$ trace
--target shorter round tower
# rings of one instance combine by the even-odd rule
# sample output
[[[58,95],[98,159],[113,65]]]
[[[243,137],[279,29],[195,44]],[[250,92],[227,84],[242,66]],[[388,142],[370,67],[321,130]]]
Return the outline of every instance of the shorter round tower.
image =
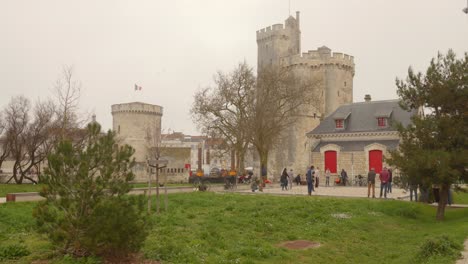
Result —
[[[163,107],[140,102],[116,104],[111,106],[113,119],[113,129],[117,136],[118,142],[120,144],[127,144],[131,146],[135,149],[134,157],[137,164],[134,170],[137,180],[140,180],[146,173],[146,161],[148,157],[148,146],[152,136],[155,140],[160,140],[161,126],[161,118],[163,114]],[[150,144],[155,144],[155,141]]]

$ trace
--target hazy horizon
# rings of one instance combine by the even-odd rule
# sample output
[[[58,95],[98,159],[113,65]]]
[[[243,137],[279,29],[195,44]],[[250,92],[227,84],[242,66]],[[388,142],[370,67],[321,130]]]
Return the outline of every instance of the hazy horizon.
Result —
[[[34,1],[4,1],[0,13],[0,30],[3,40],[0,45],[0,83],[1,87],[0,108],[5,107],[13,96],[22,94],[32,100],[53,96],[53,87],[64,65],[74,65],[76,79],[82,83],[81,108],[83,112],[95,113],[104,129],[112,128],[111,105],[136,101],[160,105],[164,108],[162,128],[197,135],[189,113],[195,92],[201,87],[212,85],[212,77],[219,70],[226,72],[231,70],[244,60],[254,68],[257,64],[257,48],[255,34],[257,30],[278,23],[284,23],[290,12],[294,17],[296,10],[301,12],[302,53],[324,45],[335,51],[353,55],[357,70],[354,77],[354,102],[362,102],[365,94],[371,94],[373,100],[397,99],[395,78],[406,78],[409,65],[417,71],[425,71],[431,59],[439,52],[445,53],[451,48],[459,57],[468,51],[468,17],[461,9],[467,6],[465,0],[394,1],[374,0],[319,0],[315,1],[293,0],[289,9],[288,0],[254,1],[217,1],[213,0],[195,1],[112,1],[64,1],[56,0]],[[142,91],[135,91],[134,84],[142,87]]]

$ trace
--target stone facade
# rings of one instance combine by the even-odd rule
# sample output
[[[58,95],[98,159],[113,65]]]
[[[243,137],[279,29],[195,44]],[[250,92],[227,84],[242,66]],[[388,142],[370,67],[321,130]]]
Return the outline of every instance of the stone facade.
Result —
[[[146,162],[149,156],[148,153],[148,135],[151,135],[158,139],[161,132],[161,118],[163,114],[163,108],[160,106],[138,102],[115,104],[111,106],[113,119],[113,129],[116,133],[119,144],[127,144],[131,146],[135,149],[134,157],[137,164],[134,168],[134,172],[136,176],[136,181],[143,181],[147,180],[147,167]]]
[[[189,174],[189,169],[185,167],[186,164],[190,164],[190,158],[191,148],[183,147],[171,147],[163,146],[161,149],[161,158],[168,161],[167,167],[161,170],[162,182],[175,183],[184,183],[188,182]]]
[[[307,134],[310,153],[310,164],[320,167],[323,172],[326,168],[327,158],[326,153],[336,157],[336,163],[330,162],[334,160],[333,156],[328,162],[335,165],[330,167],[336,167],[336,172],[331,174],[338,175],[343,168],[347,173],[350,180],[359,175],[367,176],[370,168],[374,168],[378,174],[383,167],[389,167],[385,159],[391,156],[389,151],[397,149],[400,141],[399,133],[393,125],[396,121],[404,126],[411,124],[411,117],[416,114],[416,111],[407,111],[400,108],[398,100],[391,100],[371,102],[369,95],[366,95],[366,102],[354,103],[340,106],[337,110],[328,116],[314,129]]]
[[[309,155],[310,146],[307,140],[306,133],[318,125],[323,118],[331,113],[341,105],[352,102],[353,94],[354,60],[353,56],[335,52],[324,46],[301,54],[301,36],[299,12],[296,12],[296,18],[291,16],[282,24],[277,24],[257,31],[256,36],[258,51],[258,69],[268,65],[275,65],[290,68],[296,75],[305,80],[309,79],[316,81],[318,85],[311,91],[304,91],[306,96],[312,96],[318,99],[310,105],[303,108],[303,112],[299,119],[278,142],[277,146],[269,156],[268,175],[278,177],[283,167],[291,168],[300,173],[305,170],[311,164]]]

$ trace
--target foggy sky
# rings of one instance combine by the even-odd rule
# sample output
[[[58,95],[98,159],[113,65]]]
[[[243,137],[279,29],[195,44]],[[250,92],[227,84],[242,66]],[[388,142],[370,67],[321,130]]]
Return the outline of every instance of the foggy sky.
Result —
[[[198,134],[189,113],[194,93],[202,87],[209,86],[216,71],[230,71],[240,62],[245,61],[254,68],[257,59],[256,30],[284,21],[289,15],[288,0],[205,0],[149,1],[85,0],[76,1],[56,0],[0,0],[0,108],[6,106],[11,97],[22,94],[33,100],[53,96],[53,87],[64,65],[74,65],[75,76],[82,84],[80,105],[83,112],[95,113],[99,122],[108,130],[112,125],[111,104],[138,101],[164,106],[163,128],[191,134]],[[465,0],[291,0],[291,15],[295,16],[295,11],[301,11],[302,52],[325,45],[335,52],[341,52],[355,56],[356,72],[354,79],[354,102],[363,101],[364,94],[371,94],[373,100],[396,99],[395,77],[405,78],[410,64],[418,71],[423,71],[438,51],[445,53],[451,47],[459,57],[468,50],[468,16],[461,11],[466,5]],[[134,92],[134,84],[144,87],[141,92]]]

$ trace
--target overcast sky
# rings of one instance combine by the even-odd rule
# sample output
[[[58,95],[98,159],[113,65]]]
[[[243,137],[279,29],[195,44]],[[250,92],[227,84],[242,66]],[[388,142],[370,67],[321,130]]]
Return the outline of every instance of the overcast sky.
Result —
[[[256,30],[284,21],[289,15],[288,0],[175,0],[171,1],[151,0],[146,1],[88,0],[71,1],[63,0],[0,0],[0,107],[4,107],[13,96],[23,94],[33,100],[53,96],[53,86],[64,65],[74,65],[76,78],[82,82],[81,110],[96,114],[99,122],[107,129],[112,127],[111,104],[137,101],[164,106],[163,128],[191,134],[197,134],[189,113],[194,94],[198,89],[212,84],[213,75],[217,70],[230,71],[243,60],[255,67],[257,57]],[[354,102],[362,101],[365,94],[371,93],[373,100],[396,99],[395,77],[405,78],[410,64],[418,71],[426,69],[432,57],[451,48],[460,56],[468,50],[468,16],[461,11],[467,4],[466,0],[290,0],[291,15],[301,11],[302,51],[312,50],[325,44],[334,51],[355,56],[356,71],[354,79]],[[142,91],[134,92],[134,83],[143,86]]]

